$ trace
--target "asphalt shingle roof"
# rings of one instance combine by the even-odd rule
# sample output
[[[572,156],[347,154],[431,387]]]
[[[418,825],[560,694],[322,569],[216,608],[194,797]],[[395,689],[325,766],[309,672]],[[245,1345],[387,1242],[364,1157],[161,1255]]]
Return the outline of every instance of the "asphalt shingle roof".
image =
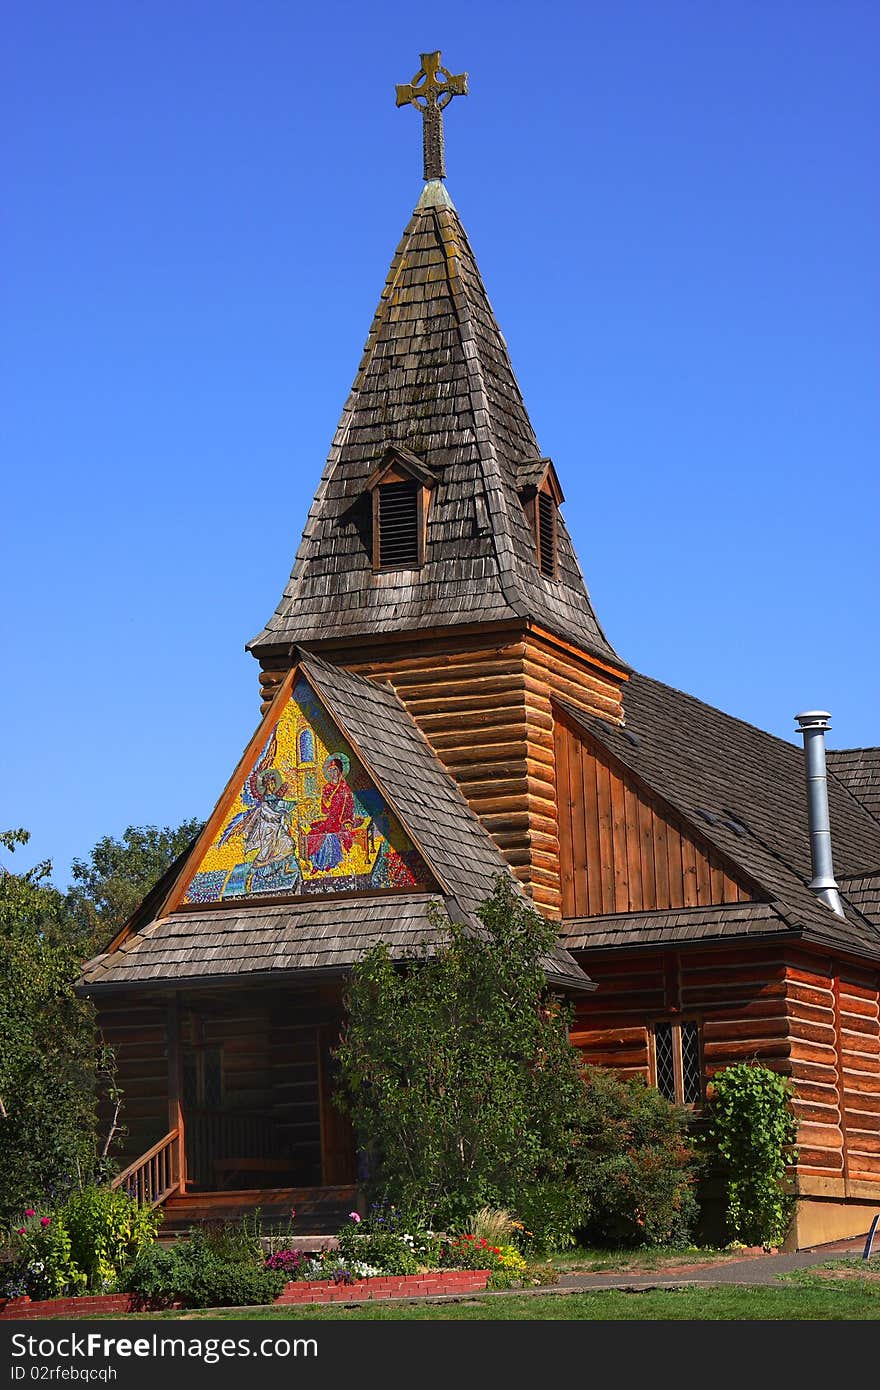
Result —
[[[847,882],[877,870],[880,865],[880,825],[842,785],[829,778],[829,800],[835,866],[845,900],[846,919],[835,916],[806,886],[812,875],[808,832],[803,750],[638,672],[631,677],[624,694],[626,726],[616,727],[566,704],[565,713],[683,816],[700,836],[722,853],[755,885],[758,897],[771,904],[786,927],[830,946],[880,957],[880,917],[872,912],[870,893],[847,894]],[[724,935],[740,934],[744,920],[724,908],[703,910],[714,915]],[[565,942],[570,946],[582,927],[566,924]],[[634,939],[639,939],[644,924],[633,919]],[[624,924],[620,922],[617,939],[623,941]]]
[[[827,750],[826,759],[828,768],[870,812],[880,822],[880,747]]]

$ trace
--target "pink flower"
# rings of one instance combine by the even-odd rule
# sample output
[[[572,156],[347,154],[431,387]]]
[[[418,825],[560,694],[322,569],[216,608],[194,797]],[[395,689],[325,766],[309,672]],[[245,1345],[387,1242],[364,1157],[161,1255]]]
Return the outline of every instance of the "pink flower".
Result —
[[[25,1217],[29,1218],[34,1217],[36,1213],[35,1209],[31,1208],[30,1209],[26,1209],[24,1213]]]
[[[40,1218],[40,1223],[42,1227],[48,1227],[51,1223],[51,1217],[44,1216]]]
[[[23,1235],[27,1233],[25,1228],[18,1228],[16,1233],[19,1235]]]
[[[358,1225],[361,1221],[361,1217],[359,1213],[355,1211],[349,1213],[350,1219]]]

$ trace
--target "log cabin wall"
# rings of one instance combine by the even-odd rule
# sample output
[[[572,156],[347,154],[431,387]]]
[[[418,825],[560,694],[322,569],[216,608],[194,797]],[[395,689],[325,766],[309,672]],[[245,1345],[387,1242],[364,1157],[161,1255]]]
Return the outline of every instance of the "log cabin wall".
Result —
[[[799,1122],[797,1178],[802,1195],[880,1199],[880,981],[876,970],[838,962],[780,943],[778,947],[726,947],[645,953],[577,956],[598,987],[597,993],[579,1003],[571,1035],[586,1062],[654,1082],[650,1026],[654,1020],[689,1019],[698,1021],[703,1079],[736,1062],[754,1059],[791,1078],[794,1085],[794,1110]]]
[[[324,658],[380,682],[389,682],[537,905],[550,917],[562,915],[552,697],[564,698],[589,713],[620,723],[622,674],[540,630],[527,625],[501,634],[454,634],[443,637],[426,634],[399,642],[385,641],[320,651]],[[260,676],[264,713],[288,669],[281,663],[266,668]]]
[[[797,1089],[795,1107],[799,1120],[799,1175],[801,1190],[815,1195],[880,1196],[880,978],[877,971],[803,952],[790,954],[786,972],[786,993],[790,1026],[790,1073]]]
[[[553,725],[559,816],[562,915],[567,918],[622,912],[712,905],[750,899],[753,894],[720,855],[585,734],[560,715]]]
[[[120,1121],[126,1129],[119,1147],[113,1146],[113,1153],[123,1167],[137,1158],[168,1132],[168,1064],[166,1031],[167,1015],[164,1001],[144,1003],[119,997],[97,1003],[98,1022],[103,1041],[115,1049],[118,1082],[125,1096]],[[102,1105],[99,1119],[102,1135],[106,1136],[111,1117],[106,1105]]]

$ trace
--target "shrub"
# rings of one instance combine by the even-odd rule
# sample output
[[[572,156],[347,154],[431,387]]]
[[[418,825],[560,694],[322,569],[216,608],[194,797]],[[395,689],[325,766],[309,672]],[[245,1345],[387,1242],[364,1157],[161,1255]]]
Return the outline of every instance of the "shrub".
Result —
[[[585,1179],[536,1183],[524,1186],[517,1199],[517,1210],[522,1219],[522,1231],[518,1233],[519,1242],[527,1252],[543,1253],[570,1248],[576,1243],[575,1232],[585,1224],[591,1209]],[[582,1159],[578,1164],[578,1170],[582,1165]]]
[[[86,1277],[86,1286],[89,1291],[100,1291],[113,1285],[122,1269],[153,1243],[162,1218],[162,1213],[138,1205],[128,1194],[119,1189],[91,1186],[72,1193],[58,1210],[55,1219],[64,1225],[70,1236],[72,1260]]]
[[[672,1104],[640,1080],[625,1081],[599,1068],[587,1070],[579,1140],[584,1149],[580,1172],[588,1210],[583,1224],[585,1236],[600,1243],[686,1245],[698,1212],[695,1194],[696,1170],[695,1151],[689,1137],[690,1112]]]
[[[41,1215],[33,1208],[28,1208],[23,1218],[24,1224],[14,1230],[13,1259],[5,1279],[5,1296],[26,1294],[33,1299],[47,1299],[86,1292],[87,1277],[74,1261],[70,1234],[62,1218],[45,1214]]]
[[[398,1208],[382,1203],[376,1203],[364,1221],[355,1212],[338,1235],[338,1250],[341,1261],[368,1265],[385,1274],[403,1275],[414,1274],[423,1269],[436,1266],[439,1258],[440,1240],[434,1232],[425,1229],[419,1216],[409,1216]]]
[[[744,1061],[718,1072],[713,1079],[707,1104],[706,1144],[720,1157],[726,1184],[726,1217],[731,1238],[745,1243],[776,1247],[783,1242],[793,1215],[796,1198],[785,1186],[786,1161],[795,1161],[796,1121],[790,1110],[791,1084],[765,1066]]]
[[[566,1183],[572,1152],[572,1128],[582,1087],[578,1053],[568,1039],[568,1008],[547,990],[544,961],[556,942],[556,928],[518,898],[509,876],[500,876],[490,899],[480,908],[481,934],[435,913],[436,924],[447,940],[432,953],[415,953],[400,972],[385,946],[375,946],[355,965],[347,997],[347,1027],[338,1054],[345,1099],[367,1159],[371,1194],[389,1194],[409,1208],[429,1207],[435,1227],[459,1230],[473,1212],[484,1205],[517,1209],[520,1192],[528,1185]]]
[[[153,1303],[168,1305],[176,1301],[186,1307],[213,1307],[263,1304],[272,1302],[282,1291],[288,1276],[283,1270],[256,1265],[240,1258],[224,1259],[217,1256],[204,1236],[197,1232],[187,1240],[178,1242],[166,1250],[156,1245],[143,1251],[123,1277],[123,1288]]]

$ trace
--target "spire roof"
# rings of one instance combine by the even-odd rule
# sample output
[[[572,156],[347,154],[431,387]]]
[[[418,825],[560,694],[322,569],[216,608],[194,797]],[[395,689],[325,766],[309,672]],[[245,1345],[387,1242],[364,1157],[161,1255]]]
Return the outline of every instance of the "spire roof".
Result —
[[[535,537],[520,494],[522,477],[543,467],[542,456],[468,239],[447,190],[439,179],[427,181],[392,261],[353,387],[346,402],[308,518],[290,579],[275,614],[248,647],[258,655],[294,643],[415,631],[425,628],[530,619],[594,655],[622,665],[596,619],[568,532],[560,514],[557,530],[558,577],[544,578],[537,563]],[[376,573],[372,566],[370,498],[365,486],[392,446],[405,447],[437,478],[427,515],[425,562],[420,568]]]

